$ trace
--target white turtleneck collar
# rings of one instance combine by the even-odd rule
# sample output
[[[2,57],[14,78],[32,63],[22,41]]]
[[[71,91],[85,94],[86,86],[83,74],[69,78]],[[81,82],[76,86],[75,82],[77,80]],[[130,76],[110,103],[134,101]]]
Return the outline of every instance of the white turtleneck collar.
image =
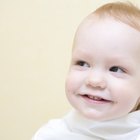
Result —
[[[128,114],[128,115],[118,119],[107,121],[100,122],[94,121],[87,119],[80,115],[77,111],[73,111],[64,118],[64,119],[72,133],[77,133],[82,136],[81,137],[85,135],[93,139],[94,140],[140,140],[140,110]],[[73,136],[75,135],[73,134],[72,134]]]

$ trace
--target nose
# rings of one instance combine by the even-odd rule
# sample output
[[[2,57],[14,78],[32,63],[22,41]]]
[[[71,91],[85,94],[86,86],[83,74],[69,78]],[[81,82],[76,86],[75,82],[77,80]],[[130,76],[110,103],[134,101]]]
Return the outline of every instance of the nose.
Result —
[[[105,76],[104,72],[91,70],[88,75],[86,81],[87,86],[93,87],[94,88],[105,89],[107,85],[105,78]]]

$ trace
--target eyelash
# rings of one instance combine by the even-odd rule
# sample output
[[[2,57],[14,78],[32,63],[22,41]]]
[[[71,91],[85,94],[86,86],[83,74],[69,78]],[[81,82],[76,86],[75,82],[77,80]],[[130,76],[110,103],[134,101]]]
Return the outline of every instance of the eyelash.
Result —
[[[77,65],[82,67],[86,66],[84,67],[90,67],[90,66],[87,62],[80,60],[81,61],[77,61],[76,64]]]
[[[109,68],[109,72],[110,71],[114,73],[126,73],[126,70],[123,68],[119,66],[113,66]],[[86,61],[80,60],[78,61],[76,61],[75,65],[82,67],[90,67],[90,66]]]
[[[125,69],[118,66],[113,66],[108,70],[112,72],[113,72],[126,73],[126,70]]]

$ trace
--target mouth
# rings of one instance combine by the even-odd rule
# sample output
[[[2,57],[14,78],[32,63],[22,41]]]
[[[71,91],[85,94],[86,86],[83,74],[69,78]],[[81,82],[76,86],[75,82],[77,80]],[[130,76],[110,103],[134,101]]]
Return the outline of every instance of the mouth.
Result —
[[[85,94],[81,96],[83,97],[83,98],[88,101],[92,103],[111,103],[114,102],[108,99],[102,98],[104,97],[90,95],[86,94]]]

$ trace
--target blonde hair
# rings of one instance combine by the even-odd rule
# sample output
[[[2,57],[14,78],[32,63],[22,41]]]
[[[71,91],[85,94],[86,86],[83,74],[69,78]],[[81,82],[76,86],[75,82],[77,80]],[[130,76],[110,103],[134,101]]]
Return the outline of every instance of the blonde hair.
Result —
[[[102,18],[103,17],[107,17],[109,16],[126,24],[127,24],[132,27],[139,31],[140,31],[140,9],[132,4],[133,3],[127,2],[128,3],[120,2],[116,2],[114,3],[109,3],[104,5],[100,7],[91,14],[93,14],[97,15],[97,16]]]
[[[120,21],[134,28],[139,31],[140,31],[140,9],[132,4],[132,3],[129,2],[125,3],[121,2],[117,2],[115,3],[109,3],[102,6],[95,10],[92,14],[94,14],[98,16],[100,18],[108,17],[112,17],[116,20]],[[133,110],[140,110],[140,102],[135,109]]]

